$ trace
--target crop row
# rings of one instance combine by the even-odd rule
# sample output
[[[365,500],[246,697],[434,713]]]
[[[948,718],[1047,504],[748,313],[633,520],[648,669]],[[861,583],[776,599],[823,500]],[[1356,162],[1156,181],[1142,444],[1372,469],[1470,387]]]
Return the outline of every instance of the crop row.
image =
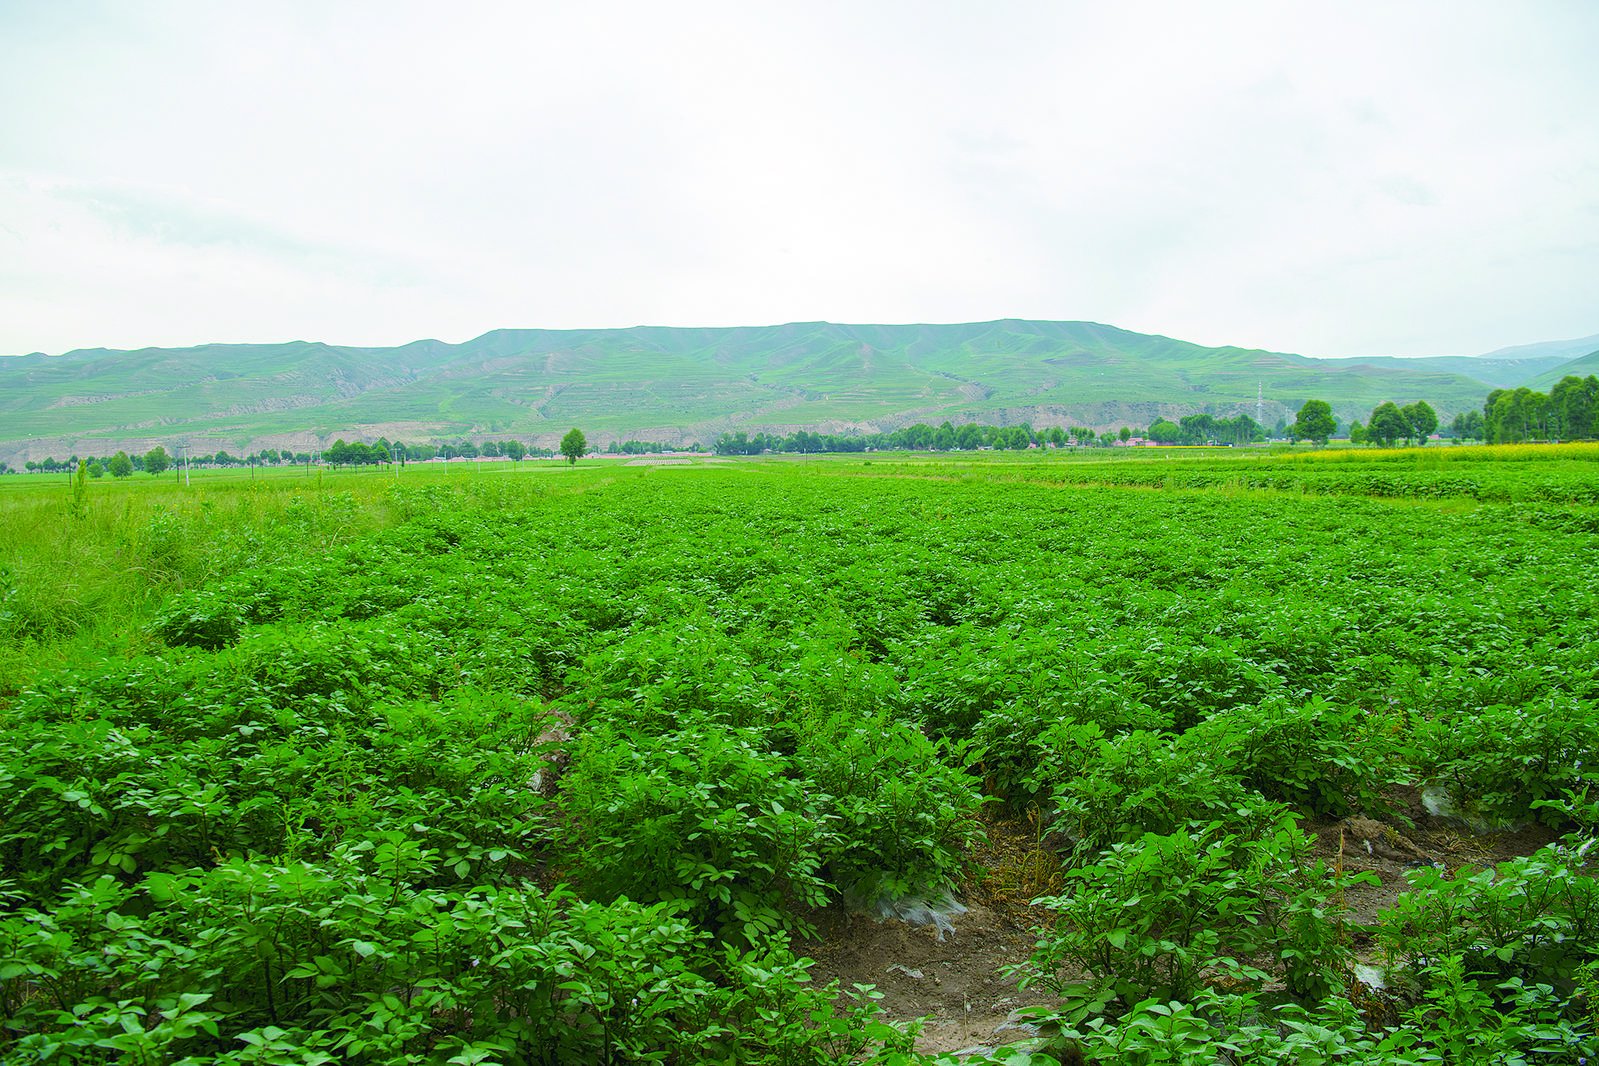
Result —
[[[1599,574],[1581,510],[1413,506],[1373,499],[1117,491],[877,476],[846,466],[656,471],[498,508],[466,507],[443,489],[400,487],[389,500],[406,521],[319,554],[241,572],[170,598],[157,623],[164,650],[52,672],[6,707],[0,739],[0,1006],[14,1047],[88,1061],[464,1061],[829,1061],[904,1047],[863,996],[840,1008],[837,989],[810,987],[797,954],[818,908],[944,897],[966,882],[982,802],[1046,811],[1074,882],[1025,977],[1092,1046],[1160,1002],[1200,1003],[1220,967],[1253,996],[1275,977],[1309,1010],[1337,1010],[1351,957],[1335,904],[1347,882],[1311,861],[1297,818],[1385,810],[1398,784],[1434,784],[1477,820],[1579,826],[1585,755],[1599,747]],[[1495,980],[1571,982],[1594,948],[1591,882],[1582,859],[1541,857],[1543,881],[1570,886],[1565,901],[1503,918],[1496,951],[1542,920],[1572,923],[1558,950],[1511,950]],[[1426,996],[1449,982],[1448,958],[1482,961],[1479,943],[1453,944],[1426,900],[1458,895],[1457,918],[1500,890],[1437,882],[1395,919],[1393,948]],[[1569,1001],[1555,997],[1523,1011],[1580,1042]],[[1114,924],[1131,894],[1149,899],[1142,928]],[[1225,1007],[1197,1009],[1196,1033]]]

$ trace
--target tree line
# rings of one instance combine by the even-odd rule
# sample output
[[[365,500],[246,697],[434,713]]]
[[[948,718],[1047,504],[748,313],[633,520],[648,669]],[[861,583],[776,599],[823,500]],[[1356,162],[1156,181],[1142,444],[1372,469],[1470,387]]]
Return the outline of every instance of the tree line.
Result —
[[[145,453],[131,455],[121,450],[110,456],[101,457],[92,455],[81,457],[74,455],[63,461],[48,457],[43,460],[26,462],[23,467],[29,472],[53,473],[83,470],[87,477],[97,478],[109,475],[118,478],[129,477],[138,470],[157,475],[172,467],[175,461],[162,445],[157,445]],[[0,471],[5,471],[5,465],[0,463]]]
[[[1481,409],[1458,412],[1447,427],[1447,433],[1458,439],[1481,440],[1490,443],[1585,440],[1599,438],[1599,375],[1566,375],[1546,394],[1526,386],[1491,390]],[[1422,442],[1441,427],[1435,410],[1423,400],[1403,407],[1387,401],[1374,409],[1367,423],[1353,422],[1350,427],[1350,442],[1389,446],[1401,440]]]
[[[1163,419],[1157,421],[1148,428],[1147,438],[1157,443],[1179,445],[1200,445],[1209,443],[1241,445],[1266,440],[1266,429],[1250,416],[1241,413],[1231,418],[1219,418],[1202,413],[1183,417],[1176,423]]]
[[[321,460],[334,466],[379,464],[393,461],[402,463],[427,461],[437,458],[450,459],[503,458],[518,462],[526,458],[547,458],[558,454],[554,450],[532,446],[513,439],[475,443],[464,439],[440,444],[393,441],[381,437],[370,445],[363,442],[346,443],[342,438],[320,453]]]
[[[1119,432],[1098,432],[1088,427],[1034,429],[1029,423],[1004,427],[972,423],[956,426],[947,420],[937,427],[921,422],[887,432],[863,434],[826,434],[803,430],[784,435],[762,432],[751,435],[744,431],[719,434],[711,448],[718,455],[853,453],[872,451],[966,451],[982,449],[1020,450],[1032,447],[1101,446],[1127,441],[1136,434],[1130,427],[1122,427]]]
[[[723,432],[711,446],[716,455],[847,453],[874,451],[924,451],[1017,450],[1035,447],[1106,446],[1138,439],[1166,445],[1247,444],[1278,438],[1326,443],[1338,426],[1326,401],[1308,400],[1292,424],[1282,420],[1270,431],[1246,414],[1220,418],[1207,413],[1183,416],[1176,422],[1161,418],[1142,431],[1125,425],[1115,432],[1082,427],[1035,429],[1030,425],[919,423],[880,434],[826,434],[801,429],[790,434]],[[1593,439],[1599,435],[1599,377],[1567,375],[1546,394],[1525,386],[1490,391],[1481,410],[1460,411],[1443,431],[1454,438],[1499,443]],[[265,449],[238,457],[223,450],[184,458],[191,467],[218,467],[323,462],[336,466],[467,458],[545,458],[570,452],[530,446],[515,439],[483,442],[409,443],[381,438],[371,443],[338,441],[320,452]],[[1389,447],[1398,442],[1423,442],[1441,427],[1436,411],[1424,400],[1402,406],[1390,401],[1377,405],[1366,422],[1350,422],[1350,443]],[[84,464],[88,477],[128,477],[137,471],[159,476],[178,461],[159,444],[144,453],[29,460],[23,465],[27,472],[73,472]],[[607,454],[638,455],[677,450],[677,445],[631,439],[606,445]],[[587,454],[586,442],[577,455]]]
[[[1354,420],[1350,425],[1349,438],[1352,444],[1368,443],[1388,448],[1402,438],[1408,446],[1411,442],[1423,443],[1438,429],[1439,420],[1435,410],[1425,401],[1419,401],[1402,407],[1391,401],[1377,405],[1372,412],[1366,425]]]
[[[1572,375],[1565,376],[1546,394],[1524,386],[1513,389],[1495,389],[1488,396],[1481,414],[1482,439],[1495,443],[1591,439],[1599,435],[1599,376],[1589,374],[1585,379]]]

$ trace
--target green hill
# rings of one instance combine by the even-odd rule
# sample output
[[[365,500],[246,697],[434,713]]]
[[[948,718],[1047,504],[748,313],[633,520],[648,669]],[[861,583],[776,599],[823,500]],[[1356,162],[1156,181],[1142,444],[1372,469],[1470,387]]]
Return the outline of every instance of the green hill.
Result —
[[[1546,392],[1564,377],[1569,376],[1586,377],[1590,375],[1599,375],[1599,349],[1585,355],[1560,364],[1526,383],[1534,389]]]
[[[1479,358],[1490,360],[1553,357],[1564,362],[1584,356],[1599,349],[1599,334],[1570,340],[1543,342],[1514,346],[1487,353]]]
[[[1453,356],[1413,358],[1377,357],[1325,360],[1334,363],[1381,368],[1457,374],[1496,388],[1511,388],[1530,383],[1541,375],[1563,364],[1571,358],[1567,355],[1552,354],[1527,356]]]
[[[1490,388],[1545,369],[1548,352],[1497,360],[1324,360],[1234,347],[1212,348],[1087,322],[1005,320],[951,325],[846,325],[817,322],[758,327],[577,330],[497,330],[458,345],[428,339],[394,348],[349,347],[307,342],[120,351],[100,349],[0,359],[0,460],[188,442],[197,450],[324,446],[335,437],[423,439],[512,436],[549,445],[574,424],[598,441],[629,437],[677,442],[705,441],[726,430],[879,430],[924,421],[1134,426],[1194,412],[1255,414],[1259,386],[1268,423],[1292,414],[1309,397],[1328,399],[1341,419],[1361,418],[1383,400],[1428,400],[1445,418],[1480,403]]]

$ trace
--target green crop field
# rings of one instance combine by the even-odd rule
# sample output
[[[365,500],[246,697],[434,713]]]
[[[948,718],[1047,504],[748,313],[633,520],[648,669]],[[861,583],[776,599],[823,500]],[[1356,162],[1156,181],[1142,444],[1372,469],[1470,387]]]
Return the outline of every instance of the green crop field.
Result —
[[[123,1063],[839,1063],[1579,1063],[1599,1052],[1599,890],[1592,857],[1599,713],[1599,445],[1315,452],[1187,449],[1073,456],[1032,452],[640,464],[600,461],[213,476],[71,483],[64,475],[0,477],[0,1060]],[[1016,921],[1026,944],[984,975],[997,1036],[964,1044],[929,972],[845,972],[847,914],[921,916],[954,926],[941,951],[973,952],[957,902]]]

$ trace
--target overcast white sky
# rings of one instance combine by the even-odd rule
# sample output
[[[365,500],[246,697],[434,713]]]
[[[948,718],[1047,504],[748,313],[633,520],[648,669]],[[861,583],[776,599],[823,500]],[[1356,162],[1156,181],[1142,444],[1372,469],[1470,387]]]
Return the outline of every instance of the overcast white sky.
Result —
[[[1198,341],[1326,355],[1467,353],[1599,332],[1599,9],[1592,0],[1155,3],[1055,2],[407,3],[7,0],[0,12],[0,353],[301,338],[357,345],[466,339],[493,328],[984,320],[1008,316],[1091,320]]]

